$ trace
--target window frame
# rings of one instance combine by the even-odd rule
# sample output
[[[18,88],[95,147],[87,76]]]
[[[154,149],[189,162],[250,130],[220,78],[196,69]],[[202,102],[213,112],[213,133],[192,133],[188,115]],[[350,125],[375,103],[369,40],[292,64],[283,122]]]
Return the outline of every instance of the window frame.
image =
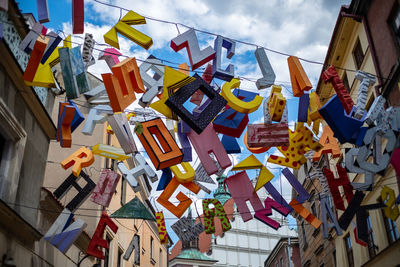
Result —
[[[400,21],[400,6],[397,2],[398,1],[394,1],[394,4],[391,11],[389,16],[387,22],[389,25],[392,33],[394,37],[397,41],[398,47],[400,44],[400,22],[398,27],[396,27],[396,23],[395,22],[397,17],[398,17]]]
[[[362,47],[359,37],[357,37],[357,39],[353,48],[352,54],[355,65],[357,69],[360,69],[365,58],[365,54]],[[360,57],[362,58],[359,58]]]
[[[381,212],[385,227],[385,230],[389,246],[395,242],[400,239],[400,237],[399,233],[397,229],[396,222],[385,216],[384,209],[381,209]],[[394,234],[391,233],[394,232]]]
[[[0,129],[2,129],[2,135],[6,141],[5,140],[0,166],[0,198],[4,201],[12,203],[15,203],[19,185],[20,173],[22,166],[27,138],[27,134],[25,130],[14,115],[7,106],[4,101],[0,97]]]
[[[349,232],[343,239],[345,243],[346,253],[348,264],[349,267],[354,267],[354,261],[353,248],[351,238]]]
[[[368,239],[367,246],[369,257],[371,258],[375,257],[377,253],[376,254],[375,247],[376,249],[375,240],[373,233],[371,218],[368,214],[367,220],[368,230]]]

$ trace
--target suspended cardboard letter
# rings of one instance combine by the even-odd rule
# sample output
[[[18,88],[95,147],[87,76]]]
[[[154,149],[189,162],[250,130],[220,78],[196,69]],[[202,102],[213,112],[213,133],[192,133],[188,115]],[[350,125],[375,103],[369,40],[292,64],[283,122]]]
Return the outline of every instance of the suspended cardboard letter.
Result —
[[[94,64],[95,64],[95,60],[92,54],[95,43],[95,40],[93,39],[93,35],[89,33],[85,33],[85,37],[83,46],[82,55],[83,60],[86,69],[90,66]]]
[[[192,147],[189,141],[187,134],[190,133],[191,130],[189,126],[184,122],[180,120],[177,125],[177,133],[180,144],[182,148],[181,149],[183,153],[183,162],[188,162],[192,161]]]
[[[221,142],[224,147],[225,151],[226,149],[227,154],[236,154],[241,153],[241,147],[240,147],[238,142],[237,142],[236,138],[227,135],[223,135],[221,139]]]
[[[195,172],[192,166],[187,162],[180,162],[181,165],[185,171],[185,173],[182,173],[179,169],[177,165],[171,166],[170,168],[175,177],[178,181],[179,182],[183,184],[183,183],[187,183],[193,181],[195,176]]]
[[[98,59],[101,60],[105,60],[107,64],[111,71],[114,65],[120,62],[118,56],[122,56],[122,54],[117,50],[113,48],[106,48],[105,50],[100,52]]]
[[[151,104],[150,103],[150,107],[161,113],[170,119],[178,120],[177,115],[165,104],[168,99],[175,91],[183,86],[192,82],[196,79],[191,77],[184,73],[173,69],[170,67],[165,66],[163,86],[163,91],[161,99]]]
[[[152,46],[153,42],[152,38],[133,28],[129,25],[135,25],[146,24],[146,19],[142,16],[130,10],[113,28],[104,35],[104,39],[106,43],[120,50],[117,33],[119,33],[142,47],[148,49]]]
[[[265,209],[264,208],[258,196],[255,192],[250,180],[245,171],[243,171],[238,173],[227,178],[225,181],[239,211],[244,222],[251,220],[253,217],[245,201],[250,201],[251,204],[255,212]]]
[[[299,98],[298,118],[298,122],[307,122],[309,105],[309,94],[305,93]]]
[[[79,97],[80,93],[84,93],[90,90],[88,79],[86,73],[85,65],[84,64],[79,46],[78,46],[71,49],[66,47],[60,48],[58,50],[60,58],[61,70],[67,97],[69,99],[73,99]]]
[[[350,202],[354,195],[353,192],[353,188],[349,180],[346,170],[338,164],[336,165],[339,178],[335,178],[332,171],[327,168],[324,168],[323,171],[327,179],[332,196],[333,199],[335,204],[336,209],[345,210],[344,203],[344,202],[339,191],[339,186],[342,186],[348,203],[350,203]]]
[[[86,254],[89,255],[93,256],[99,259],[105,259],[104,254],[101,248],[109,249],[109,244],[107,240],[103,239],[104,233],[104,231],[107,225],[115,234],[116,234],[118,230],[118,227],[107,214],[104,210],[92,238],[86,251]]]
[[[73,34],[82,34],[84,31],[84,0],[73,0],[72,3],[72,18],[73,30]]]
[[[322,78],[325,83],[330,82],[334,88],[338,97],[339,97],[341,103],[345,111],[349,116],[354,106],[354,103],[349,94],[338,74],[334,66],[330,66],[328,69],[323,72],[322,77]]]
[[[358,93],[357,103],[355,107],[355,111],[353,115],[356,119],[360,119],[364,116],[366,103],[367,99],[367,95],[369,87],[373,85],[376,81],[376,77],[375,76],[365,72],[358,70],[355,75],[355,78],[359,80],[360,82]]]
[[[326,195],[322,195],[320,199],[321,213],[322,219],[323,225],[322,223],[323,229],[323,236],[326,240],[327,239],[329,234],[329,228],[334,228],[336,232],[337,236],[343,235],[342,234],[342,232],[337,220],[336,216],[329,205],[327,199],[330,196]],[[328,222],[328,220],[327,215],[331,221],[332,222]]]
[[[351,148],[346,152],[345,157],[345,161],[346,169],[351,173],[357,173],[364,174],[364,181],[363,183],[359,182],[352,182],[351,185],[352,185],[354,190],[369,191],[373,190],[374,177],[374,173],[371,172],[366,170],[359,167],[359,165],[355,159],[357,156],[359,152],[359,148]]]
[[[19,45],[18,47],[21,51],[22,50],[28,54],[30,54],[34,48],[35,43],[36,45],[36,40],[40,37],[43,41],[44,39],[45,38],[41,35],[46,35],[47,31],[47,28],[46,28],[41,24],[39,22],[35,22],[35,23],[32,28]]]
[[[160,212],[156,212],[155,215],[156,216],[158,231],[161,245],[162,244],[168,244],[168,236],[165,223],[164,216],[163,212],[162,211]]]
[[[78,193],[66,206],[66,208],[73,212],[84,202],[96,186],[94,182],[90,179],[91,178],[82,171],[79,177],[75,177],[72,173],[53,193],[56,198],[61,199],[69,190],[73,186]],[[82,188],[78,183],[78,178],[79,180],[81,176],[86,182],[86,185]]]
[[[202,75],[202,79],[208,83],[210,85],[213,78],[212,72],[213,68],[211,64],[207,64],[207,66],[205,70]],[[204,94],[201,90],[197,90],[192,96],[190,100],[190,101],[198,106],[200,106],[203,100]],[[189,75],[189,68],[186,63],[183,64],[186,64],[187,70],[187,75]],[[178,66],[181,68],[181,65]]]
[[[62,38],[57,34],[53,32],[51,32],[45,35],[47,36],[45,37],[49,38],[49,41],[46,48],[41,60],[41,64],[45,64],[57,47],[58,45],[62,40]],[[39,69],[38,70],[39,72]]]
[[[166,100],[165,104],[193,129],[196,133],[200,134],[228,102],[222,97],[207,83],[197,74],[193,76],[195,79],[195,81],[183,86]],[[203,91],[211,101],[204,110],[202,110],[200,114],[193,114],[189,111],[183,106],[187,99],[188,99],[198,90]]]
[[[141,251],[140,250],[140,236],[136,234],[132,237],[132,239],[127,250],[123,257],[124,259],[124,260],[128,261],[133,251],[134,250],[135,250],[134,259],[134,264],[139,265],[140,265],[140,255]]]
[[[289,146],[289,131],[287,123],[275,123],[273,124],[267,124],[269,125],[261,124],[252,124],[248,125],[247,136],[247,143],[249,147],[269,147],[278,146],[276,147],[285,146]]]
[[[164,190],[171,180],[172,178],[172,173],[170,169],[171,168],[166,168],[162,169],[162,175],[159,182],[156,190],[159,191]]]
[[[201,163],[208,174],[211,175],[217,173],[218,169],[210,155],[212,152],[219,164],[222,169],[226,169],[228,167],[232,164],[230,159],[225,150],[214,129],[210,124],[200,135],[192,131],[188,135],[188,136],[197,153]]]
[[[146,91],[140,99],[139,104],[143,107],[148,106],[154,98],[156,96],[162,92],[164,76],[164,68],[162,62],[153,56],[151,54],[139,67],[140,72],[143,82],[146,87]],[[150,70],[154,71],[154,76],[150,76],[147,72]]]
[[[125,160],[131,157],[126,154],[125,154],[122,148],[103,144],[98,144],[94,146],[93,145],[92,150],[93,154],[97,155],[116,160],[121,161]]]
[[[216,117],[212,123],[215,130],[219,133],[229,136],[239,138],[242,134],[246,127],[249,121],[248,114],[238,112],[232,108],[228,108],[228,109],[221,113]]]
[[[257,110],[260,105],[261,105],[263,98],[261,97],[257,94],[254,98],[253,100],[245,102],[246,101],[241,100],[232,93],[231,90],[240,86],[240,80],[235,78],[229,82],[225,82],[222,88],[221,94],[223,98],[227,101],[228,105],[235,110],[240,112],[243,113],[251,113]],[[248,98],[250,98],[245,95],[247,94],[251,94],[251,96],[254,96],[254,93],[248,92],[243,90],[239,90]]]
[[[183,158],[183,155],[177,144],[171,135],[163,122],[160,118],[150,120],[142,123],[143,129],[142,134],[136,133],[156,169],[159,170],[181,163]],[[159,143],[161,147],[157,144]]]
[[[183,33],[172,39],[170,45],[173,50],[177,52],[186,47],[189,59],[191,65],[192,71],[203,65],[214,58],[216,53],[213,48],[209,46],[202,50],[200,49],[195,31],[193,29],[189,29],[189,30]]]
[[[393,221],[396,221],[400,214],[399,207],[395,204],[396,200],[394,190],[386,186],[385,185],[381,191],[381,197],[383,204],[384,202],[386,206],[384,209],[385,216]]]
[[[178,187],[180,184],[174,176],[168,185],[159,197],[158,196],[157,202],[158,202],[177,217],[180,218],[193,201],[180,191],[177,195],[176,198],[180,201],[178,205],[174,205],[169,199]],[[191,191],[196,194],[200,191],[200,187],[192,182],[181,184]]]
[[[381,203],[366,205],[361,206],[361,203],[366,195],[360,191],[356,191],[356,192],[353,198],[350,202],[347,208],[340,218],[339,223],[340,227],[344,230],[348,230],[347,229],[350,223],[353,219],[354,215],[356,215],[357,231],[358,239],[366,243],[368,242],[368,226],[367,222],[368,216],[367,210],[379,209],[385,207],[385,204]]]
[[[49,41],[49,39],[47,38],[43,38],[39,36],[36,41],[33,50],[31,54],[27,65],[23,76],[23,80],[26,81],[31,82],[33,81],[35,76],[41,60],[46,48]]]
[[[258,65],[259,66],[263,76],[263,78],[261,78],[256,81],[256,85],[259,90],[267,88],[273,85],[275,81],[276,76],[267,56],[265,51],[264,48],[257,48],[255,52],[255,55]]]
[[[126,154],[134,153],[137,152],[136,144],[135,143],[130,126],[124,113],[118,113],[108,117],[107,119],[113,130],[118,140],[118,141]]]
[[[73,221],[74,214],[69,210],[65,208],[57,218],[53,224],[43,237],[46,240],[59,249],[62,253],[66,253],[78,237],[79,237],[83,230],[87,225],[83,220],[77,218]]]
[[[42,23],[49,22],[49,18],[48,1],[46,0],[37,0],[36,3],[37,1],[38,19],[40,23]]]
[[[281,215],[286,216],[288,215],[290,211],[286,208],[274,200],[268,197],[267,197],[264,202],[265,209],[256,212],[254,216],[257,219],[271,227],[276,230],[278,230],[281,225],[276,221],[268,217],[272,215],[272,208],[280,213]]]
[[[363,146],[360,147],[357,156],[357,162],[361,168],[373,173],[378,173],[385,170],[390,161],[390,153],[394,150],[396,142],[396,136],[392,130],[388,131],[384,134],[377,133],[379,128],[375,127],[367,130],[363,140]],[[382,136],[387,140],[383,155],[379,152],[381,149],[382,148],[375,145],[374,154],[370,147],[378,140],[380,144]],[[374,162],[372,163],[367,160],[372,153],[374,157]]]
[[[259,169],[260,171],[255,188],[254,190],[257,191],[273,178],[275,176],[253,155],[251,155],[236,165],[232,167],[231,171],[244,170],[255,169]]]
[[[289,204],[296,212],[308,222],[316,229],[323,223],[310,212],[305,208],[303,207],[301,203],[299,203],[296,199],[292,199],[292,200]]]
[[[154,171],[147,163],[144,158],[141,154],[137,153],[134,157],[136,161],[137,166],[132,169],[128,170],[125,165],[124,163],[120,162],[117,164],[118,168],[124,176],[126,180],[127,180],[134,191],[136,192],[140,190],[137,180],[138,180],[139,176],[146,174],[153,182],[157,181],[158,178],[156,173]]]
[[[88,149],[85,147],[81,147],[76,151],[64,160],[61,162],[61,166],[65,169],[67,169],[72,166],[72,173],[77,177],[78,177],[81,171],[82,167],[87,167],[91,165],[94,161],[94,157],[92,151]]]
[[[354,143],[358,136],[361,127],[363,123],[363,120],[358,120],[354,118],[347,114],[340,102],[338,95],[334,95],[319,111],[319,112],[324,119],[332,130],[336,138],[343,144],[347,142]]]
[[[93,202],[103,206],[104,207],[108,207],[110,203],[112,197],[115,192],[115,190],[120,179],[120,175],[108,169],[103,169],[98,182],[92,194],[91,199]]]
[[[144,87],[135,58],[128,58],[123,61],[117,64],[112,67],[113,74],[109,73],[102,74],[102,76],[106,90],[110,100],[110,104],[114,112],[123,112],[125,108],[129,106],[136,99],[135,92],[140,93],[145,92]]]
[[[86,135],[92,135],[96,124],[104,123],[107,119],[105,115],[99,115],[102,113],[112,114],[112,108],[106,105],[99,105],[94,107],[89,110],[89,113],[86,119],[85,124],[82,130],[82,133]]]
[[[213,62],[213,68],[212,73],[214,77],[227,81],[230,81],[234,76],[234,66],[233,64],[229,64],[227,68],[225,70],[221,69],[222,53],[222,48],[228,49],[227,50],[226,56],[229,60],[230,59],[232,58],[235,52],[235,48],[236,42],[233,41],[227,38],[221,36],[217,36],[214,42],[214,49],[216,53]]]
[[[322,154],[332,154],[332,157],[335,158],[339,157],[341,153],[340,154],[340,149],[336,139],[335,140],[333,132],[331,129],[328,125],[326,125],[323,130],[322,136],[320,138],[319,143],[324,147],[319,151],[314,153],[313,160],[314,161],[319,161]]]
[[[57,128],[57,141],[59,141],[61,147],[71,147],[72,142],[71,129],[71,125],[73,121],[76,112],[75,107],[69,105],[69,102],[60,102],[59,105],[59,110]]]
[[[217,199],[203,199],[202,203],[203,205],[204,221],[205,231],[208,235],[209,234],[215,233],[215,229],[214,218],[216,216],[220,219],[222,228],[222,231],[225,232],[231,229],[231,225],[222,205]],[[209,209],[209,204],[213,204],[214,208]]]
[[[298,58],[294,56],[291,56],[287,58],[289,69],[293,93],[294,96],[299,97],[303,95],[305,91],[309,91],[312,87],[312,85],[307,76]]]
[[[180,239],[184,242],[189,242],[193,240],[199,236],[204,230],[204,228],[201,222],[194,224],[191,214],[188,214],[188,216],[182,218],[172,225],[171,227]]]

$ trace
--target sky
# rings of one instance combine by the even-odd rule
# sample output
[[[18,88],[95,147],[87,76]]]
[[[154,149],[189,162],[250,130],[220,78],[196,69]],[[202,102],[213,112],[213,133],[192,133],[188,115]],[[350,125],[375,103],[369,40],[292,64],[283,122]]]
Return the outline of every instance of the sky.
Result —
[[[189,29],[181,25],[163,23],[149,18],[169,21],[186,25],[191,28],[214,33],[228,38],[248,42],[256,45],[236,44],[235,54],[230,61],[223,57],[222,64],[223,69],[230,63],[235,65],[235,76],[245,77],[239,88],[258,93],[262,96],[268,96],[271,89],[257,90],[254,81],[262,77],[254,55],[257,46],[264,47],[317,62],[323,62],[341,5],[347,4],[351,1],[311,0],[272,0],[266,1],[250,0],[246,1],[236,0],[227,1],[199,0],[172,1],[160,0],[137,1],[129,0],[101,0],[131,10],[148,18],[145,25],[134,26],[153,39],[153,46],[147,51],[119,34],[120,52],[124,55],[144,60],[151,54],[162,60],[164,64],[175,67],[184,62],[189,63],[186,48],[176,53],[170,47],[170,40]],[[106,49],[103,35],[110,30],[127,11],[103,5],[92,0],[85,0],[85,33],[91,33],[97,43],[95,49]],[[291,94],[291,84],[286,56],[266,51],[267,55],[276,75],[275,83],[283,87],[282,91],[288,102],[289,118],[289,126],[293,128],[297,117],[298,99]],[[72,33],[72,0],[49,0],[50,22],[43,24],[49,29],[59,33],[62,38]],[[275,168],[280,166],[267,163],[267,167],[276,175],[273,182],[277,189],[281,189],[286,200],[291,199],[291,187],[284,177],[280,182],[280,172]],[[300,61],[312,84],[314,91],[320,75],[322,65]],[[102,73],[109,73],[110,71],[104,60],[97,60],[100,51],[93,52],[97,62],[87,70],[100,78]],[[36,0],[20,0],[18,3],[22,13],[32,13],[37,18]],[[196,31],[201,49],[214,44],[215,35],[203,33]],[[158,204],[156,208],[164,210],[169,233],[175,243],[178,239],[170,227],[177,219]],[[238,141],[243,153],[232,155],[234,165],[249,156],[250,152],[244,147],[242,134]],[[249,123],[263,123],[262,107],[249,115]],[[265,164],[269,154],[279,154],[276,149],[270,149],[267,153],[256,155],[259,160]],[[201,207],[201,199],[207,195],[202,191],[196,196],[192,195],[197,207]],[[73,46],[83,43],[83,34],[72,36]],[[152,204],[160,192],[153,190],[151,194]],[[251,179],[255,178],[256,172],[247,172]],[[290,218],[289,225],[294,228],[296,222]],[[217,185],[204,184],[213,190]],[[144,150],[137,139],[138,150]],[[222,81],[216,79],[215,84],[221,85]],[[228,168],[224,173],[231,174]],[[131,108],[136,107],[138,103],[134,103]],[[193,159],[198,156],[194,152]],[[149,157],[145,155],[150,164]],[[152,186],[155,190],[156,183]]]

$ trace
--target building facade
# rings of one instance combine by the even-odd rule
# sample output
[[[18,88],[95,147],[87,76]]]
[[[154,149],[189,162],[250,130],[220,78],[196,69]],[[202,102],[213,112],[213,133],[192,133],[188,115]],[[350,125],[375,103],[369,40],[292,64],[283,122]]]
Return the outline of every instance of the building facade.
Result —
[[[316,229],[312,226],[300,216],[296,216],[297,227],[299,239],[298,242],[299,246],[299,250],[302,266],[314,266],[319,267],[323,266],[330,267],[334,267],[338,266],[336,263],[336,253],[335,242],[336,232],[332,229],[330,229],[328,238],[324,238],[323,235],[322,226]],[[311,161],[309,160],[298,169],[293,172],[308,193],[311,197],[302,205],[319,219],[321,216],[321,193],[323,190],[321,183],[318,179],[313,179],[308,175],[314,171]],[[327,162],[324,156],[317,165],[321,168],[326,167]],[[335,213],[336,211],[330,196],[322,196],[326,197],[330,207]]]
[[[2,30],[2,38],[0,42],[0,108],[0,214],[0,259],[3,266],[46,266],[46,259],[41,259],[36,246],[43,235],[38,228],[38,212],[40,205],[41,184],[43,182],[49,144],[56,136],[56,127],[50,116],[54,96],[49,89],[26,86],[22,77],[30,56],[17,47],[30,30],[15,2],[10,0],[8,4],[8,10],[0,10],[0,14]]]
[[[366,104],[367,112],[376,98],[381,95],[387,100],[387,107],[399,105],[399,95],[397,69],[399,57],[399,50],[398,35],[395,28],[398,5],[398,1],[353,1],[350,5],[341,9],[332,37],[325,60],[325,66],[335,66],[353,101],[357,102],[360,81],[355,78],[355,70],[361,70],[376,76],[376,83],[369,87]],[[355,226],[355,217],[347,229],[339,236],[331,235],[335,242],[336,266],[378,266],[383,263],[389,266],[396,266],[399,261],[395,251],[399,251],[399,218],[393,221],[384,216],[383,209],[374,209],[367,212],[368,242],[364,243],[357,238]],[[381,203],[381,191],[384,185],[394,190],[396,197],[399,193],[395,169],[389,164],[385,170],[380,173],[375,173],[373,177],[373,189],[363,191],[365,195],[361,205],[365,205]],[[345,161],[345,154],[353,145],[348,143],[340,145],[341,151],[341,156],[334,159],[330,153],[326,158],[326,165],[334,172],[334,177],[338,177],[336,165]],[[335,92],[330,83],[324,83],[320,77],[317,88],[317,92],[320,97],[323,106]],[[350,183],[362,183],[365,178],[363,173],[348,173]],[[374,149],[383,152],[387,141],[382,137],[378,137],[381,142],[374,144]],[[345,208],[349,205],[344,195],[344,191],[340,189],[341,195],[345,202]],[[340,218],[344,211],[337,210],[336,215]]]
[[[265,261],[264,263],[264,267],[302,267],[301,262],[299,246],[299,242],[298,238],[292,238],[281,238],[274,248],[271,253]]]

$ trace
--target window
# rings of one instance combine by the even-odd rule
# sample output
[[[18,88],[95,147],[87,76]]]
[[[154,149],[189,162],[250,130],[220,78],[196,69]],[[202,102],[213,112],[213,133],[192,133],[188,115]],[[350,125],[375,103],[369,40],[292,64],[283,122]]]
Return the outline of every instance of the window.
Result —
[[[111,169],[112,165],[112,161],[110,165],[111,158],[110,160],[107,156],[105,159],[105,168],[107,169]],[[109,133],[107,133],[107,137],[106,142],[107,145],[111,145],[111,134]]]
[[[305,231],[304,221],[302,221],[301,226],[302,236],[303,234],[304,245],[303,250],[304,250],[306,249],[308,245],[307,244],[306,232]]]
[[[123,261],[122,256],[123,258],[123,252],[121,248],[118,248],[118,254],[117,263],[117,267],[121,267],[123,266],[122,263]]]
[[[110,255],[110,246],[109,249],[105,249],[104,252],[104,257],[105,255],[104,261],[104,265],[102,266],[107,267],[109,267]],[[112,239],[107,233],[106,235],[106,240],[108,244],[111,244]]]
[[[311,210],[313,215],[317,217],[318,217],[317,210],[316,209],[316,205],[314,201],[311,206]]]
[[[280,261],[280,266],[283,267],[284,267],[283,262],[283,258],[281,256]]]
[[[381,209],[382,214],[385,226],[386,233],[388,238],[388,243],[391,244],[395,242],[395,241],[399,239],[399,234],[396,225],[396,223],[389,218],[386,217],[384,213],[384,209]]]
[[[364,52],[363,52],[359,38],[358,37],[355,46],[353,50],[353,56],[357,69],[360,69],[364,58]]]
[[[154,239],[151,235],[150,237],[150,258],[153,259],[154,259],[153,251],[154,245]]]
[[[346,253],[349,267],[353,267],[354,265],[354,263],[353,252],[351,239],[349,234],[347,234],[344,238],[346,250],[347,253]]]
[[[394,7],[391,15],[388,22],[391,26],[394,32],[396,39],[397,37],[398,43],[400,40],[400,9],[398,5],[396,4]]]
[[[338,266],[337,265],[336,258],[336,250],[334,249],[332,253],[333,257],[334,267]]]
[[[124,178],[122,174],[121,179],[121,197],[120,201],[121,205],[122,206],[126,204],[126,186],[127,182],[125,178]]]
[[[4,148],[5,148],[6,140],[3,136],[3,135],[0,134],[0,166],[1,164],[2,156]]]
[[[162,262],[163,264],[162,259],[162,250],[160,247],[159,254],[159,266],[163,266],[163,265]]]
[[[368,250],[370,258],[373,258],[376,254],[375,248],[376,248],[375,244],[374,243],[374,238],[372,226],[370,217],[369,215],[367,219],[368,231],[368,240],[367,244],[368,246]]]
[[[345,87],[348,92],[352,91],[351,90],[348,79],[346,71],[344,71],[344,74],[342,80]]]

